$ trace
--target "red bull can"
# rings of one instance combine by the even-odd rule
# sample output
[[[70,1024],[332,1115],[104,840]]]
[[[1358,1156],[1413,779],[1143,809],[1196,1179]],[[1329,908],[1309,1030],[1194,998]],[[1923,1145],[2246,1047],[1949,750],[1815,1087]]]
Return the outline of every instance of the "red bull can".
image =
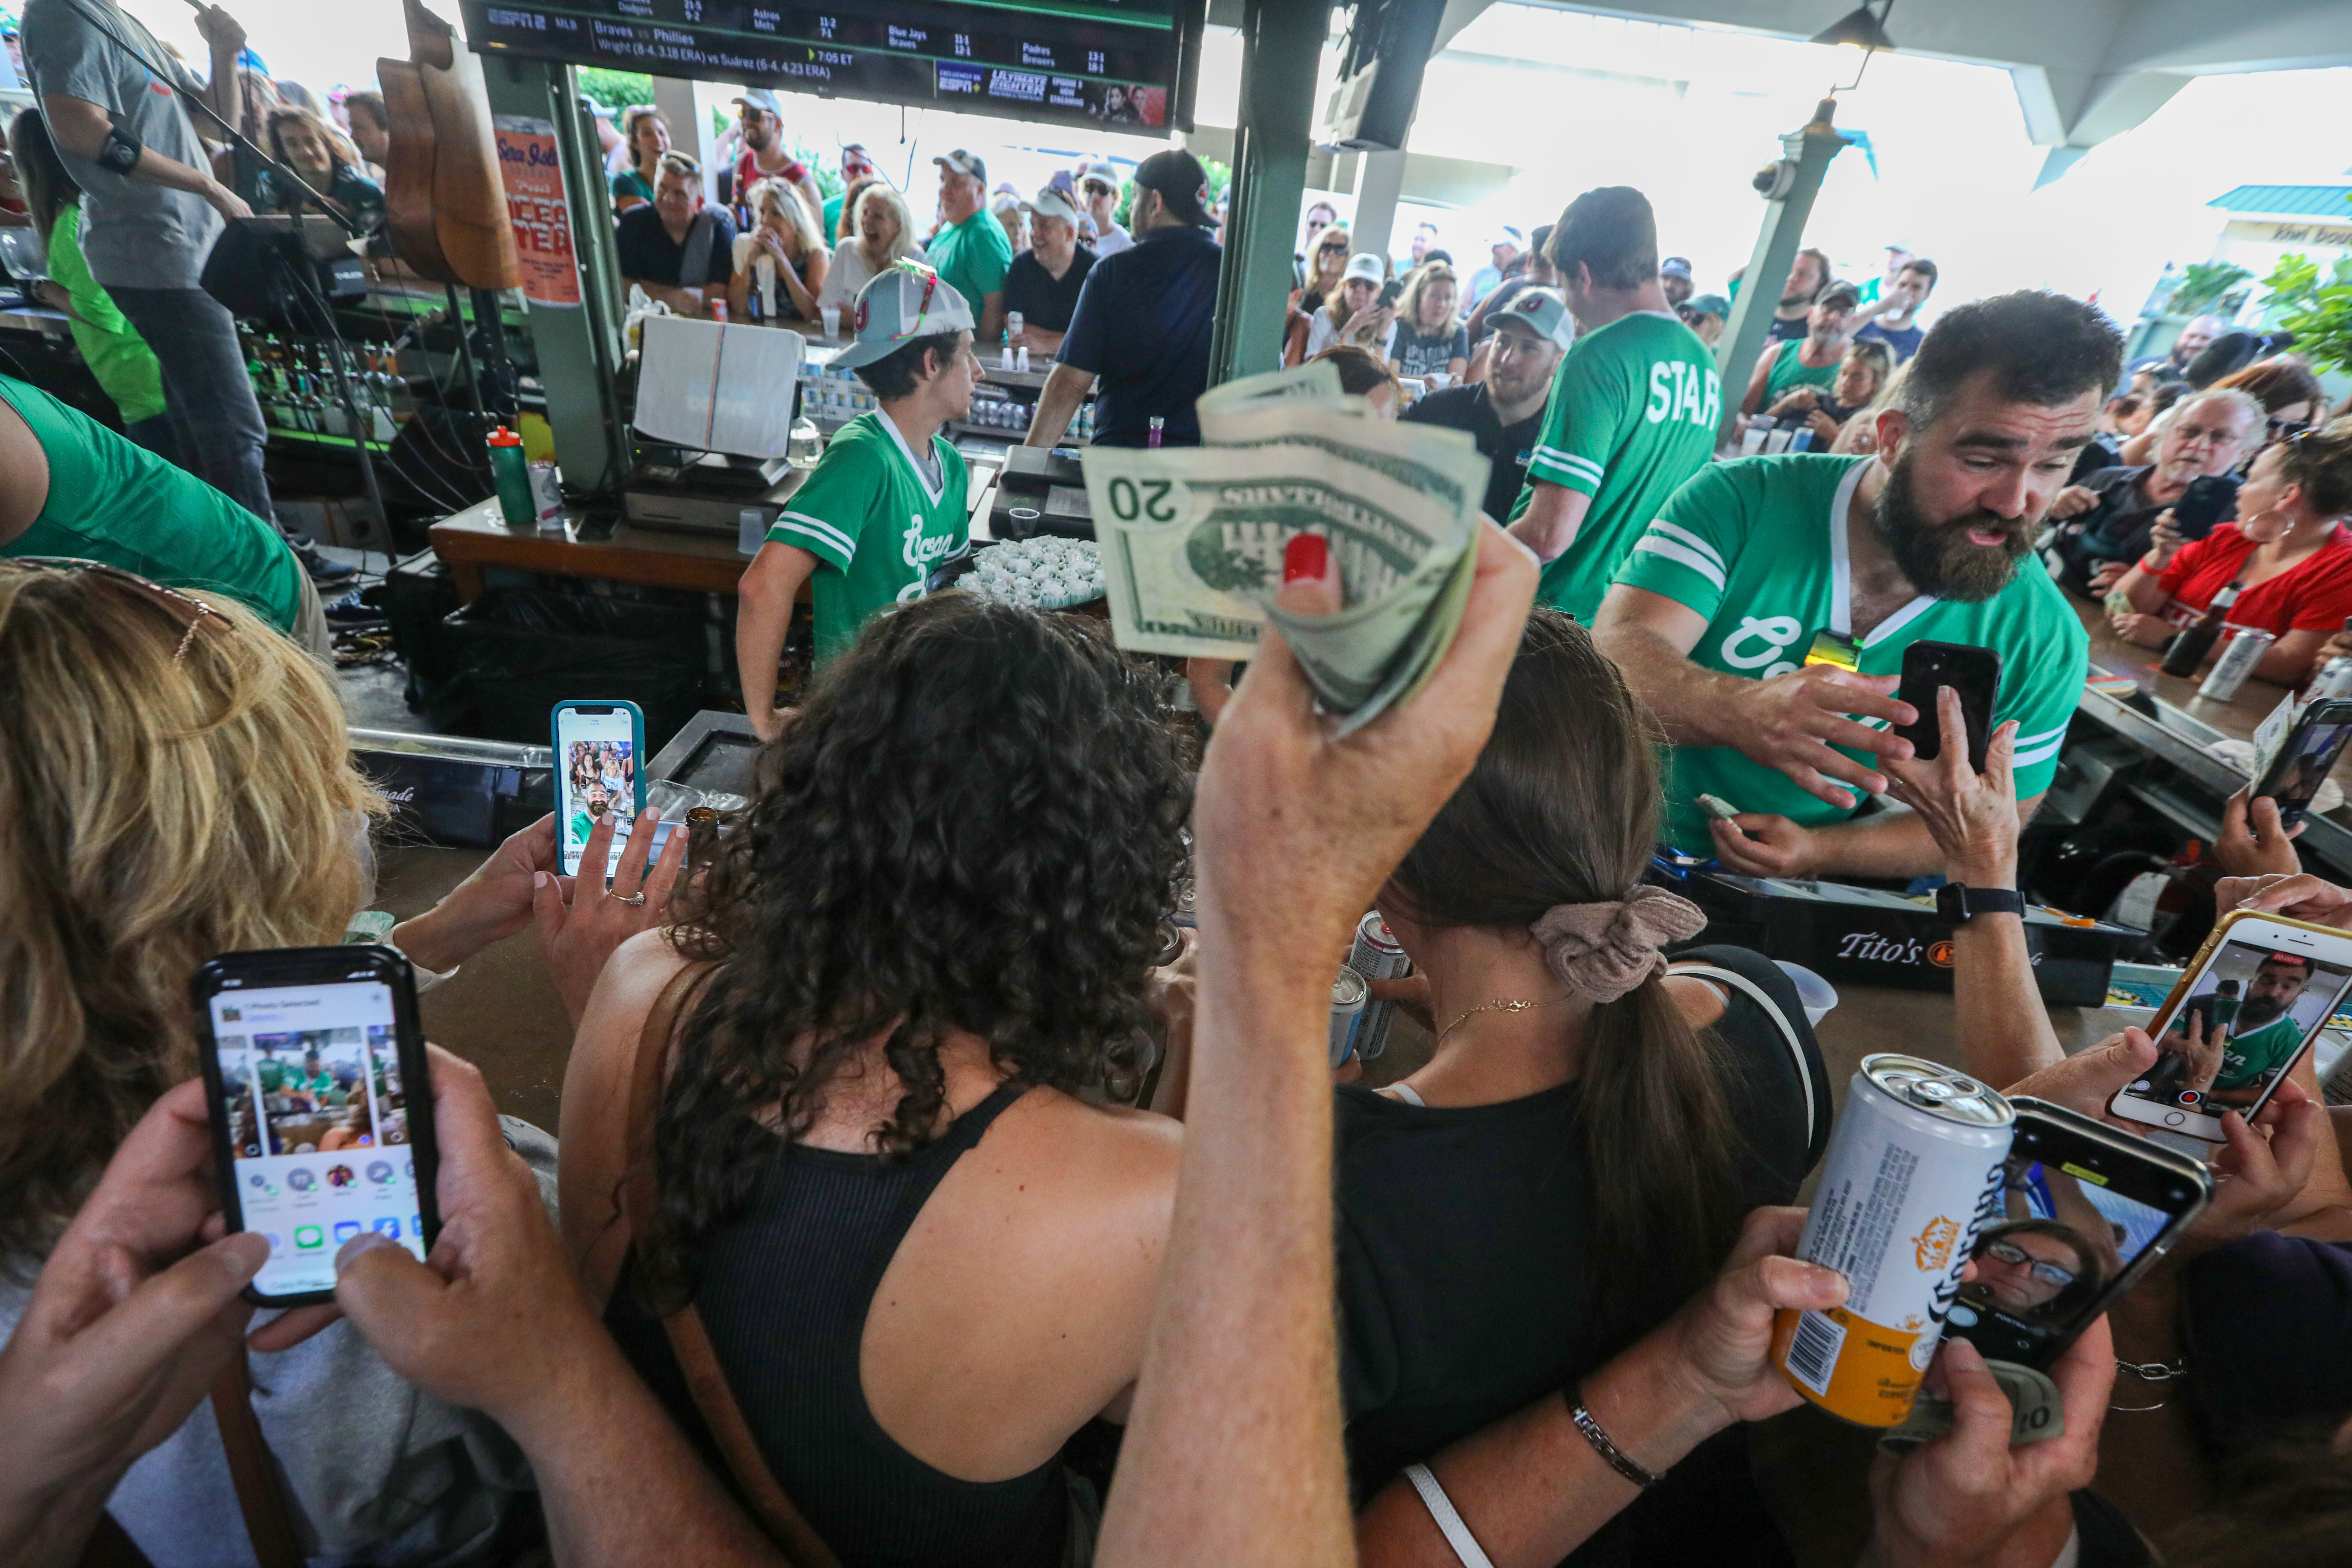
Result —
[[[1358,1033],[1364,1016],[1368,990],[1362,975],[1344,965],[1339,968],[1332,986],[1328,1044],[1330,1067],[1334,1071],[1344,1065],[1357,1046]]]
[[[1778,1314],[1772,1362],[1806,1399],[1843,1419],[1873,1428],[1895,1426],[1906,1417],[1934,1354],[1978,1236],[1998,1215],[2015,1114],[2001,1094],[1954,1069],[1907,1056],[1880,1054],[1864,1058],[1838,1121],[1797,1256],[1837,1270],[1849,1281],[1849,1297],[1840,1308]]]
[[[1412,973],[1412,963],[1378,910],[1372,910],[1360,921],[1347,964],[1368,981],[1399,978]],[[1384,1052],[1395,1012],[1395,1003],[1372,1000],[1367,1004],[1358,1042],[1358,1055],[1367,1062],[1377,1058]]]

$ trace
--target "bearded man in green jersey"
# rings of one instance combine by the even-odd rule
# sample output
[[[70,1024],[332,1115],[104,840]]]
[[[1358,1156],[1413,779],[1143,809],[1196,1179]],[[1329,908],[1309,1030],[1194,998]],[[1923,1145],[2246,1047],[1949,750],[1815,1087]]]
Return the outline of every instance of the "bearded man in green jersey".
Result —
[[[2306,1029],[2291,1013],[2315,974],[2312,960],[2295,953],[2272,953],[2259,965],[2231,1021],[2221,1055],[2221,1067],[2207,1095],[2216,1105],[2247,1107],[2258,1100],[2272,1078],[2290,1065],[2299,1051]]]
[[[1721,385],[1711,352],[1667,305],[1660,278],[1654,217],[1641,192],[1621,185],[1588,191],[1567,207],[1547,243],[1579,332],[1559,366],[1509,530],[1545,563],[1538,597],[1591,626],[1616,568],[1666,499],[1712,456],[1721,413]]]
[[[2002,658],[1989,773],[2010,778],[2026,820],[2049,785],[2087,667],[2087,634],[2029,550],[2082,447],[2120,363],[2120,335],[2094,307],[2053,294],[2028,290],[1955,309],[1927,336],[1896,401],[1876,416],[1876,455],[1782,454],[1714,465],[1693,478],[1658,512],[1619,568],[1595,626],[1595,639],[1664,725],[1672,746],[1666,838],[1750,875],[1853,874],[1895,878],[1945,869],[1926,824],[1904,810],[1848,821],[1913,760],[1912,745],[1885,729],[1918,717],[1895,697],[1905,647],[1922,638],[1992,647]],[[1716,822],[1696,805],[1703,794],[1728,801],[1738,815]]]

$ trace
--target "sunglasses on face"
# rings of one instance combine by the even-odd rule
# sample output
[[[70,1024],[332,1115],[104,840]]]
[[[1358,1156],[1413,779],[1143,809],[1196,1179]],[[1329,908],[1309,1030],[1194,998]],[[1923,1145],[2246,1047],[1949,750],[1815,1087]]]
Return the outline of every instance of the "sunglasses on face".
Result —
[[[1996,1259],[2013,1267],[2026,1267],[2032,1278],[2062,1289],[2076,1281],[2076,1275],[2062,1266],[2036,1259],[2012,1244],[2005,1241],[1995,1241],[1986,1247],[1985,1251]]]
[[[2273,417],[2267,421],[2268,433],[2272,440],[2297,438],[2314,428],[2309,421],[2286,420]]]

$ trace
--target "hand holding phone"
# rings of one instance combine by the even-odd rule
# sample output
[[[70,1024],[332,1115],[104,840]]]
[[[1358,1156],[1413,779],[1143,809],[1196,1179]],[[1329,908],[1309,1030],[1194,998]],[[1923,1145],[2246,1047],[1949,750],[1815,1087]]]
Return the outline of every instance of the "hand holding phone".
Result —
[[[2192,479],[2171,510],[2173,527],[2185,542],[2206,538],[2217,523],[2234,512],[2240,480],[2233,475],[2207,475]]]
[[[2321,699],[2305,710],[2263,776],[2252,786],[2253,798],[2269,797],[2277,805],[2280,825],[2287,829],[2298,825],[2352,738],[2352,700]]]
[[[393,948],[358,945],[231,952],[206,963],[191,980],[199,1058],[211,1116],[215,1173],[227,1229],[262,1233],[270,1253],[246,1294],[259,1305],[280,1307],[331,1300],[337,1251],[353,1237],[371,1231],[424,1258],[440,1228],[433,1187],[436,1154],[425,1048],[410,964]]]
[[[2260,1111],[2352,988],[2352,933],[2240,909],[2218,923],[2148,1029],[2160,1052],[2153,1067],[2116,1093],[2107,1108],[2112,1116],[2213,1142],[2224,1142],[2223,1112],[2234,1109],[2251,1121]]]

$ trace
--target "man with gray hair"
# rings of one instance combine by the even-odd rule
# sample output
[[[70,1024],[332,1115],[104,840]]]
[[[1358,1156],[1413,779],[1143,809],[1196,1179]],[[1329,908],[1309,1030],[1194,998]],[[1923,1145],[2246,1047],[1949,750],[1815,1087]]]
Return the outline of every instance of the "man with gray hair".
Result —
[[[2256,449],[2266,429],[2266,414],[2260,401],[2242,390],[2214,388],[2182,397],[2149,465],[2103,468],[2062,490],[2051,505],[2050,516],[2057,525],[2044,543],[2045,558],[2056,560],[2061,584],[2087,597],[2105,592],[2148,549],[2155,522],[2200,478],[2231,476],[2242,458]],[[2231,504],[2217,521],[2230,521],[2235,510]]]

